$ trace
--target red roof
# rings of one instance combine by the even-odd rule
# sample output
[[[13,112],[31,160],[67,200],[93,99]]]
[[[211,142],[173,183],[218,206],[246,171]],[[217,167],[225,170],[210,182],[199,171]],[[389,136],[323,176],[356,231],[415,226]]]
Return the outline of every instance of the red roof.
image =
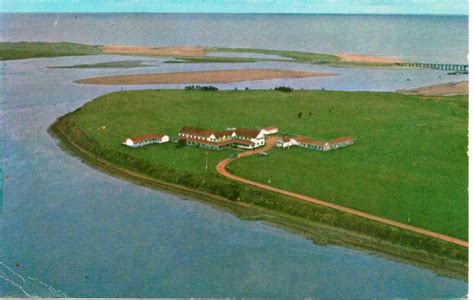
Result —
[[[234,139],[223,141],[216,142],[199,139],[181,137],[178,139],[182,140],[199,143],[202,144],[212,145],[219,146],[223,146],[235,144],[239,144],[249,146],[254,146],[252,145],[256,144],[250,141],[238,139]]]
[[[247,146],[254,146],[255,144],[255,143],[251,141],[238,139],[234,139],[233,141],[232,139],[233,143]]]
[[[256,138],[260,132],[259,130],[244,128],[238,128],[240,129],[236,129],[235,132],[238,136],[241,136],[251,138]]]
[[[229,140],[217,142],[210,141],[199,139],[192,138],[180,137],[179,140],[183,140],[187,141],[194,142],[202,144],[212,145],[219,146],[224,146],[229,145],[234,143],[234,140]]]
[[[324,147],[324,145],[328,142],[313,140],[303,136],[298,136],[294,138],[297,142],[305,144],[309,144],[317,146]]]
[[[218,131],[207,129],[198,128],[190,127],[182,127],[180,131],[181,134],[188,134],[190,135],[203,137],[207,138],[213,135],[217,137],[229,136],[232,132],[222,131]]]
[[[353,142],[353,138],[349,137],[340,137],[329,141],[328,143],[331,145],[333,145],[346,142]]]
[[[165,136],[162,134],[146,134],[141,136],[135,137],[131,137],[130,139],[135,143],[141,142],[145,140],[157,139],[160,140]]]
[[[279,129],[275,126],[271,126],[263,128],[265,130],[277,130]]]
[[[323,147],[327,144],[330,145],[336,145],[341,143],[348,142],[352,143],[353,139],[350,137],[341,137],[328,141],[323,141],[313,140],[309,138],[302,136],[298,136],[294,138],[297,142],[299,142],[305,144],[309,144],[318,146]]]

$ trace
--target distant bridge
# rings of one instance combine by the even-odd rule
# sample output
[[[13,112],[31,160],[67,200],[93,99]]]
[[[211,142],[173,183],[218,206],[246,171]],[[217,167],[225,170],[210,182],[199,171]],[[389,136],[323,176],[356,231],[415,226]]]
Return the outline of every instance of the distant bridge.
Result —
[[[432,69],[445,70],[457,71],[466,72],[468,71],[469,67],[468,65],[460,64],[446,64],[426,63],[412,63],[406,62],[408,63],[401,62],[403,63],[397,63],[397,65],[402,66],[409,67],[430,68]]]

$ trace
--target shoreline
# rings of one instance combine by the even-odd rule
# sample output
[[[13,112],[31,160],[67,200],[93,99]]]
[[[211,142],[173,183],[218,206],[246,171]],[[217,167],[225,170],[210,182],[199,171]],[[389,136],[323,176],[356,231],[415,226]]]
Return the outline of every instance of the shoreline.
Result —
[[[344,247],[383,257],[395,261],[412,265],[421,268],[428,269],[440,275],[467,281],[467,261],[445,257],[419,249],[395,243],[389,240],[381,240],[369,235],[332,225],[305,219],[301,217],[239,201],[233,201],[224,197],[147,176],[115,165],[101,158],[74,142],[67,133],[62,130],[60,124],[69,113],[56,121],[47,131],[59,142],[58,146],[68,154],[81,158],[83,163],[105,173],[145,187],[165,191],[183,197],[187,200],[196,200],[223,211],[231,213],[240,219],[252,221],[261,221],[311,240],[317,245],[331,245]]]
[[[443,83],[437,84],[424,86],[412,89],[407,89],[395,91],[397,92],[409,95],[434,96],[446,96],[465,95],[469,95],[469,80],[464,80],[466,81],[450,82]]]

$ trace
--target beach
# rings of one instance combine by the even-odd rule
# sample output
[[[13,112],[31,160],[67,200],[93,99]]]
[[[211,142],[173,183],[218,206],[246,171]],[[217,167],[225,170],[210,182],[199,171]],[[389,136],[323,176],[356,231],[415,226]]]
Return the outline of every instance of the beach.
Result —
[[[403,62],[403,60],[397,58],[372,55],[359,54],[355,54],[337,53],[339,54],[335,54],[344,62],[361,63],[367,63],[388,64],[393,64]]]

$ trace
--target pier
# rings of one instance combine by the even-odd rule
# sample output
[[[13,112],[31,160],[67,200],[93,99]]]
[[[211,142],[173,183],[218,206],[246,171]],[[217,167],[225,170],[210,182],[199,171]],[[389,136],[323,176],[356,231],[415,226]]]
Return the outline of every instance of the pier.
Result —
[[[468,65],[460,64],[447,64],[427,63],[397,63],[397,65],[401,66],[410,67],[429,68],[433,69],[444,70],[456,71],[467,72],[469,68],[469,66]]]

